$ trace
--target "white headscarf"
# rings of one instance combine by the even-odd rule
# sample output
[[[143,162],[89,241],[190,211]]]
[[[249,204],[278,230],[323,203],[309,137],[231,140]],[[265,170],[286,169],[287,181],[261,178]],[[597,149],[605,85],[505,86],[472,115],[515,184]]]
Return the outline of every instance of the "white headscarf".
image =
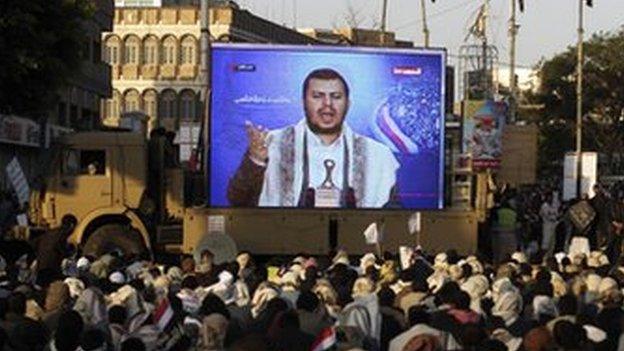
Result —
[[[366,270],[369,266],[373,266],[376,268],[380,268],[375,264],[376,262],[376,256],[372,253],[369,252],[364,255],[360,258],[360,264],[359,266],[361,274],[364,274]]]
[[[197,292],[189,289],[183,289],[175,295],[181,300],[183,307],[184,311],[190,314],[196,314],[199,310],[201,306],[201,298]]]
[[[135,288],[129,285],[124,285],[116,291],[109,295],[107,299],[109,306],[115,305],[119,305],[124,306],[127,312],[128,317],[132,317],[144,310],[142,300]]]
[[[505,277],[506,278],[501,278],[497,280],[492,284],[492,288],[491,290],[493,299],[496,304],[497,299],[505,293],[510,292],[519,293],[517,287],[512,283],[510,279]]]
[[[447,273],[445,269],[444,269],[439,268],[426,279],[429,289],[434,293],[436,293],[445,283],[449,281],[449,278]]]
[[[538,295],[534,297],[532,305],[533,307],[533,316],[536,320],[541,315],[545,315],[553,317],[558,317],[558,311],[556,306],[554,302],[550,297],[543,295]]]
[[[473,275],[466,280],[460,287],[461,289],[465,291],[470,295],[471,299],[471,304],[470,306],[472,310],[481,313],[481,299],[487,292],[489,287],[489,283],[486,277],[482,275]]]
[[[514,291],[506,291],[498,296],[492,309],[492,315],[499,317],[505,322],[506,326],[513,324],[517,319],[519,315],[522,311],[523,305],[522,296],[518,292]]]
[[[75,299],[79,297],[85,289],[85,284],[79,279],[71,277],[64,279],[64,282],[69,288],[70,295],[72,299]]]
[[[107,312],[104,296],[97,288],[90,287],[85,289],[76,301],[73,309],[81,315],[86,325],[91,326],[106,326],[108,321]]]
[[[271,287],[269,283],[263,281],[258,287],[255,292],[251,302],[251,313],[254,319],[262,312],[270,300],[279,296],[279,292],[275,289]]]
[[[212,293],[216,295],[222,299],[226,305],[234,303],[236,299],[236,292],[234,284],[233,286],[234,276],[230,272],[226,271],[222,271],[218,276],[219,281],[216,283],[206,288],[199,288],[204,291],[199,294],[203,297],[208,294]]]

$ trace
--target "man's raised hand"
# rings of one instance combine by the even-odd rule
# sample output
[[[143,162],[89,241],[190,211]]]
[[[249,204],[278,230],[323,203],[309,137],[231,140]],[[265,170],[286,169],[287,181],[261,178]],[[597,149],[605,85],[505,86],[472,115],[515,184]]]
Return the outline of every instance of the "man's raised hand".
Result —
[[[267,129],[259,125],[255,125],[249,121],[246,121],[245,124],[247,134],[249,142],[248,152],[251,159],[257,163],[266,163],[268,159],[268,147],[270,140]]]

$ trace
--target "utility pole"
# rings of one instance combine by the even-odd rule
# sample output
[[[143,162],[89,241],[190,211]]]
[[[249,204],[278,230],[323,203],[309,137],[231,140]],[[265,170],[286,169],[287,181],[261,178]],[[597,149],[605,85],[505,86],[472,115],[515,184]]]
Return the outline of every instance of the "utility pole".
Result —
[[[483,70],[483,85],[485,98],[489,99],[492,96],[490,78],[488,72],[488,51],[487,28],[487,22],[489,14],[489,0],[484,0],[482,22],[482,28],[483,32],[482,43]]]
[[[387,14],[387,10],[388,0],[383,0],[381,19],[382,45],[385,45],[386,29]]]
[[[510,122],[515,122],[517,115],[517,91],[516,89],[517,85],[515,72],[516,58],[516,38],[518,27],[516,23],[516,0],[510,0],[511,8],[511,14],[509,26],[510,46],[509,54],[510,56],[510,77],[509,81],[510,97]]]
[[[422,16],[423,26],[424,44],[425,48],[428,48],[430,44],[429,38],[430,34],[427,23],[426,8],[426,0],[421,0],[421,12]]]
[[[297,30],[297,0],[293,0],[293,29]]]
[[[577,51],[577,87],[576,91],[577,99],[576,124],[576,144],[577,166],[577,198],[581,198],[582,194],[582,128],[583,86],[583,63],[584,59],[583,54],[583,37],[584,33],[583,22],[584,2],[585,0],[579,0],[578,36]]]
[[[197,149],[197,159],[202,161],[200,169],[204,172],[208,172],[205,166],[207,162],[206,158],[210,135],[209,127],[211,90],[211,45],[210,22],[210,8],[211,0],[201,0],[200,6],[201,18],[200,16],[201,34],[200,38],[201,48],[201,66],[202,92],[204,104],[204,110],[199,141],[200,145]],[[204,179],[208,179],[206,173]]]
[[[382,6],[381,23],[381,30],[384,34],[386,32],[387,10],[388,0],[383,0]]]

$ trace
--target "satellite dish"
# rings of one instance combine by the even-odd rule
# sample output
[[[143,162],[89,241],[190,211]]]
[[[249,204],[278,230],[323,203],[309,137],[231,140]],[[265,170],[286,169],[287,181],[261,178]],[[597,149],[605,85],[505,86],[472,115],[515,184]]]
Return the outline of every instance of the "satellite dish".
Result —
[[[238,250],[235,242],[229,235],[222,233],[211,232],[204,235],[200,240],[193,253],[195,260],[199,263],[201,252],[207,249],[211,251],[214,255],[214,264],[221,264],[227,262],[234,261],[238,253]]]

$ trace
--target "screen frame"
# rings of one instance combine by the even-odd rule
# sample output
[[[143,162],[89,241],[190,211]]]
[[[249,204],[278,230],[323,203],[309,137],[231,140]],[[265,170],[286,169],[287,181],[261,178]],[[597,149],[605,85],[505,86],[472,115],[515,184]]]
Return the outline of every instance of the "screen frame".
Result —
[[[279,210],[302,211],[324,211],[333,213],[348,212],[378,212],[382,211],[393,212],[441,211],[445,209],[445,159],[446,112],[445,108],[446,90],[446,73],[448,56],[446,48],[436,47],[414,47],[406,48],[320,45],[265,44],[257,43],[221,43],[211,42],[209,51],[210,55],[209,60],[209,103],[207,120],[202,123],[206,127],[204,141],[206,143],[203,154],[204,179],[206,182],[204,207],[220,210],[257,210],[262,211]],[[439,166],[437,208],[341,208],[331,208],[315,207],[311,208],[275,206],[254,207],[246,206],[213,206],[211,202],[212,182],[212,139],[213,105],[215,101],[212,85],[215,80],[215,72],[213,62],[215,50],[222,49],[280,51],[288,50],[302,52],[306,51],[332,53],[359,53],[380,54],[387,53],[438,56],[440,60],[440,80],[441,84],[440,99],[440,146],[439,155],[440,159]]]

